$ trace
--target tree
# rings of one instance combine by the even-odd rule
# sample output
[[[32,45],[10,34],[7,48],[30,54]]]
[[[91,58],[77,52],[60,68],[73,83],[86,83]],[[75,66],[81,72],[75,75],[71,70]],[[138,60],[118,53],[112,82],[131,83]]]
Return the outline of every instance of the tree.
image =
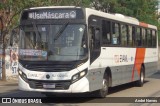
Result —
[[[3,49],[2,66],[2,80],[6,80],[5,65],[5,52],[7,41],[8,43],[9,36],[7,36],[8,34],[14,26],[18,25],[19,18],[21,13],[23,9],[32,7],[45,6],[57,6],[61,5],[62,6],[66,5],[70,6],[72,5],[79,6],[83,6],[85,7],[89,5],[90,4],[90,0],[1,0],[0,3],[0,18],[2,21],[3,27],[2,32],[2,36],[0,38],[0,47],[3,47],[0,49]]]
[[[91,7],[95,8],[97,10],[104,11],[102,12],[106,12],[109,13],[107,12],[112,13],[114,12],[114,6],[115,8],[118,4],[117,5],[117,0],[93,0],[91,3]]]
[[[157,26],[159,31],[159,39],[160,37],[160,23],[158,23],[158,14],[156,12],[158,5],[158,1],[156,0],[94,0],[92,3],[92,5],[95,9],[100,10],[105,12],[114,13],[118,13],[128,16],[134,17],[138,19],[140,21],[147,23],[152,24]]]
[[[100,10],[105,12],[114,13],[118,13],[133,17],[134,17],[140,20],[141,21],[152,24],[157,25],[158,21],[157,23],[157,17],[156,12],[157,8],[156,8],[158,4],[157,0],[95,0],[92,2],[92,6],[96,8],[94,9]]]

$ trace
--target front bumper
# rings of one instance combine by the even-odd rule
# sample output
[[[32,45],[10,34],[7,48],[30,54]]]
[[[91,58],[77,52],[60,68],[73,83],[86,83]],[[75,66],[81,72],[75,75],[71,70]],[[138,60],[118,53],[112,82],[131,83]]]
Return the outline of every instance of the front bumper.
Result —
[[[70,84],[69,83],[68,89],[66,86],[66,89],[60,89],[62,88],[58,89],[46,89],[42,87],[38,88],[34,88],[33,85],[32,87],[30,83],[30,85],[26,82],[19,76],[19,89],[25,91],[33,91],[42,92],[46,92],[61,93],[78,93],[89,92],[89,82],[87,78],[85,77],[82,78],[74,83]],[[68,82],[64,80],[64,84],[65,83]],[[35,81],[38,82],[38,80]],[[61,81],[62,82],[63,84],[63,81]]]

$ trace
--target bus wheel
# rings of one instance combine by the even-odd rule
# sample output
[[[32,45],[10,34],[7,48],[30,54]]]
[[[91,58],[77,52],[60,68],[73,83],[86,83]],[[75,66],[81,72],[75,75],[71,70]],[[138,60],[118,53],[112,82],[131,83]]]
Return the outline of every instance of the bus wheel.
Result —
[[[100,90],[96,91],[96,97],[98,97],[102,98],[106,97],[106,96],[108,93],[109,84],[108,75],[106,74],[105,73],[102,84],[102,88]]]
[[[144,67],[142,66],[141,68],[140,77],[138,81],[137,80],[137,85],[138,87],[142,87],[144,83],[145,76],[144,73],[145,75],[144,71]]]

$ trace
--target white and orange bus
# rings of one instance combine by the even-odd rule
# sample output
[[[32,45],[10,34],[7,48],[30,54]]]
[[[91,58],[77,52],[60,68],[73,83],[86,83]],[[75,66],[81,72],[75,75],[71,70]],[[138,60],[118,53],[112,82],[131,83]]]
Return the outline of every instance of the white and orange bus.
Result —
[[[111,14],[98,11],[93,9],[70,6],[55,6],[51,7],[38,7],[26,9],[23,11],[20,19],[20,31],[19,54],[19,90],[42,92],[47,95],[54,93],[71,93],[96,92],[97,96],[103,97],[107,96],[108,88],[131,82],[136,81],[139,86],[143,86],[144,78],[156,72],[157,71],[158,51],[158,32],[156,26],[141,22],[134,18],[125,16],[120,14]]]

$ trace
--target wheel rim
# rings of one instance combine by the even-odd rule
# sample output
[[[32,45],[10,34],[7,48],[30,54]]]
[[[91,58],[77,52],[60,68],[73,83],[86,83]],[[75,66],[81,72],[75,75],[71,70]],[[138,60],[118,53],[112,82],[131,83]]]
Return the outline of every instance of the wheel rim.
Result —
[[[103,79],[102,92],[104,94],[106,94],[108,89],[108,87],[107,80],[105,79]]]
[[[144,81],[144,78],[143,71],[141,73],[141,83],[145,82]]]

